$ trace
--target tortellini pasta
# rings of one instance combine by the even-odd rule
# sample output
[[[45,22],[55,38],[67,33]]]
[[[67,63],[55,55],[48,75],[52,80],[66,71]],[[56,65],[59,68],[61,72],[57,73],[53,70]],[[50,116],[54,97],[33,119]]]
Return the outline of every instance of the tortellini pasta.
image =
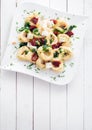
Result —
[[[72,29],[76,26],[72,25],[70,26],[63,18],[53,19],[41,17],[43,16],[41,14],[37,12],[33,12],[25,18],[25,22],[23,27],[19,29],[18,39],[20,43],[19,46],[17,53],[17,58],[20,60],[27,61],[35,64],[38,68],[43,69],[51,69],[56,72],[62,72],[64,69],[64,62],[72,58],[73,54],[72,50],[71,49],[72,44],[71,43],[71,38],[74,34],[72,31]]]

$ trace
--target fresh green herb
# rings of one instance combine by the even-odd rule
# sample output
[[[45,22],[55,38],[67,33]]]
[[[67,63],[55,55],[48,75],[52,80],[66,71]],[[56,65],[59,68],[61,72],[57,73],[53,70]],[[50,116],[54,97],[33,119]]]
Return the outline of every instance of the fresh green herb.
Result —
[[[30,23],[28,22],[26,22],[24,26],[24,27],[29,29],[30,27]]]
[[[40,42],[38,41],[34,42],[37,44],[35,45],[40,45]]]
[[[19,48],[23,46],[27,46],[27,43],[25,42],[23,42],[19,44]]]
[[[50,45],[54,40],[55,39],[50,39]]]
[[[31,51],[36,53],[37,52],[35,48],[31,49]]]
[[[62,53],[63,52],[62,48],[59,48],[59,52]]]
[[[78,37],[76,37],[76,39],[81,39]]]
[[[64,67],[68,67],[67,66],[64,62],[63,66],[64,64]]]
[[[56,77],[52,76],[50,77],[54,80],[56,80]]]
[[[54,54],[54,58],[58,57],[59,53],[57,50]]]
[[[35,68],[35,72],[38,73],[39,73],[40,68],[39,70],[39,68]]]
[[[36,35],[40,35],[39,31],[36,27],[33,31],[34,34]]]
[[[62,28],[58,27],[53,31],[58,31],[60,33],[65,33],[67,30],[67,28],[63,27]]]
[[[42,14],[40,13],[42,12],[38,12],[38,15]]]
[[[16,22],[16,25],[18,25],[18,22]]]
[[[74,65],[74,63],[72,61],[69,65],[71,66],[69,67],[73,67]]]
[[[49,50],[48,49],[48,45],[43,45],[43,51],[48,52]]]
[[[26,27],[21,27],[18,31],[20,32],[24,30],[25,28]]]
[[[65,75],[58,75],[59,78],[65,77]]]
[[[15,49],[19,49],[15,46],[14,47]]]
[[[70,20],[69,16],[67,19],[68,20]]]
[[[27,32],[28,33],[30,29],[30,23],[28,22],[26,22],[23,28],[22,26],[19,30],[20,32],[23,31]]]
[[[28,53],[28,51],[26,50],[24,52],[26,56]]]
[[[12,64],[14,63],[10,63],[10,66],[14,65]]]
[[[56,28],[55,30],[61,33],[64,33],[66,31],[64,29],[60,28]]]
[[[23,30],[27,33],[29,33],[29,29],[27,29]]]
[[[69,31],[71,31],[78,26],[75,25],[71,25],[68,30]]]
[[[32,69],[32,66],[35,64],[32,63],[26,67],[28,68],[26,69]]]

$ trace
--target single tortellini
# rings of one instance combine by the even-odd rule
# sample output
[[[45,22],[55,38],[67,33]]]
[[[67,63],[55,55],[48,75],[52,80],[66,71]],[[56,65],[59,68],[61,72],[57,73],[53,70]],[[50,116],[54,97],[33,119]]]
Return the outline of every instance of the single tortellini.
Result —
[[[58,49],[61,49],[61,56],[62,58],[61,59],[65,61],[71,59],[69,58],[73,57],[73,53],[71,49],[68,47],[63,46]]]
[[[57,19],[57,21],[55,25],[55,29],[56,27],[60,27],[64,29],[66,28],[66,30],[69,26],[65,20],[61,19]]]
[[[52,70],[56,71],[57,72],[62,72],[64,69],[63,62],[57,59],[56,61],[56,59],[52,61]]]
[[[46,46],[43,46],[39,47],[37,52],[39,57],[43,60],[46,61],[51,61],[53,57],[53,51],[51,47],[46,47],[48,46],[44,47]]]
[[[37,12],[33,12],[32,14],[27,17],[26,17],[25,21],[27,24],[27,22],[31,24],[29,25],[33,25],[31,26],[39,24],[38,23],[39,14]]]
[[[36,62],[37,67],[41,69],[44,69],[46,67],[45,62],[46,61],[44,61],[40,58],[38,58]]]
[[[59,34],[58,37],[58,42],[62,43],[62,46],[65,46],[70,47],[71,45],[71,41],[69,36],[65,34]]]
[[[48,33],[50,34],[46,37],[47,41],[47,44],[50,45],[56,44],[58,41],[58,39],[54,33]]]
[[[27,61],[28,60],[26,56],[28,53],[30,51],[28,47],[24,46],[20,48],[19,48],[17,53],[17,57],[21,60],[26,60]]]
[[[27,37],[27,33],[24,31],[22,31],[18,36],[19,41],[22,42],[28,42],[29,41]]]

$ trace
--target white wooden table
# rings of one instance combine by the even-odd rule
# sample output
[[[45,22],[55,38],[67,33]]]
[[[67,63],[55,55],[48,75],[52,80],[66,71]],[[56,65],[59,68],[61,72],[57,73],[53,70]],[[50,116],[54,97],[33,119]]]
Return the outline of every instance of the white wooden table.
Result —
[[[53,8],[57,9],[61,11],[66,11],[70,13],[78,14],[82,15],[84,14],[89,16],[89,19],[87,32],[84,39],[84,44],[81,56],[80,66],[78,68],[76,77],[75,77],[71,83],[64,86],[59,86],[53,85],[35,78],[22,74],[18,73],[5,71],[1,71],[1,79],[2,83],[1,90],[1,128],[0,130],[92,130],[92,75],[91,77],[92,71],[92,0],[33,0],[35,1],[31,0],[30,1]],[[1,7],[2,14],[1,17],[2,18],[1,22],[2,22],[1,26],[2,30],[1,38],[1,45],[2,57],[3,55],[6,47],[8,36],[9,38],[10,28],[11,24],[13,15],[16,7],[17,6],[19,1],[17,0],[2,0]]]

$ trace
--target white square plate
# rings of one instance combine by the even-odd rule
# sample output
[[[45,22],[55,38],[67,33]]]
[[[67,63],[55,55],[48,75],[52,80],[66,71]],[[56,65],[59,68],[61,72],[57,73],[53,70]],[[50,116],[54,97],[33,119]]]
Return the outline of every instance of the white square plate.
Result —
[[[16,10],[16,13],[15,13],[12,25],[11,30],[10,36],[8,42],[7,49],[6,49],[4,57],[2,61],[1,68],[5,70],[9,70],[17,72],[19,72],[33,76],[38,78],[55,84],[62,85],[69,83],[73,78],[77,69],[78,63],[80,56],[81,49],[83,44],[83,38],[87,21],[87,17],[85,16],[71,15],[73,14],[63,13],[56,10],[52,9],[36,4],[35,4],[28,2],[22,2],[22,4],[21,2]],[[75,35],[74,36],[72,39],[73,44],[72,49],[73,47],[74,56],[71,60],[65,63],[65,71],[62,72],[64,73],[56,73],[50,70],[40,70],[34,65],[31,66],[30,63],[26,62],[19,61],[16,57],[17,48],[18,44],[17,35],[18,35],[16,30],[22,26],[24,21],[24,19],[28,14],[30,12],[34,10],[38,11],[46,17],[56,18],[59,17],[63,17],[68,20],[69,24],[71,25],[75,25],[78,27],[73,31]],[[17,44],[16,45],[12,45],[12,43],[14,40]]]

